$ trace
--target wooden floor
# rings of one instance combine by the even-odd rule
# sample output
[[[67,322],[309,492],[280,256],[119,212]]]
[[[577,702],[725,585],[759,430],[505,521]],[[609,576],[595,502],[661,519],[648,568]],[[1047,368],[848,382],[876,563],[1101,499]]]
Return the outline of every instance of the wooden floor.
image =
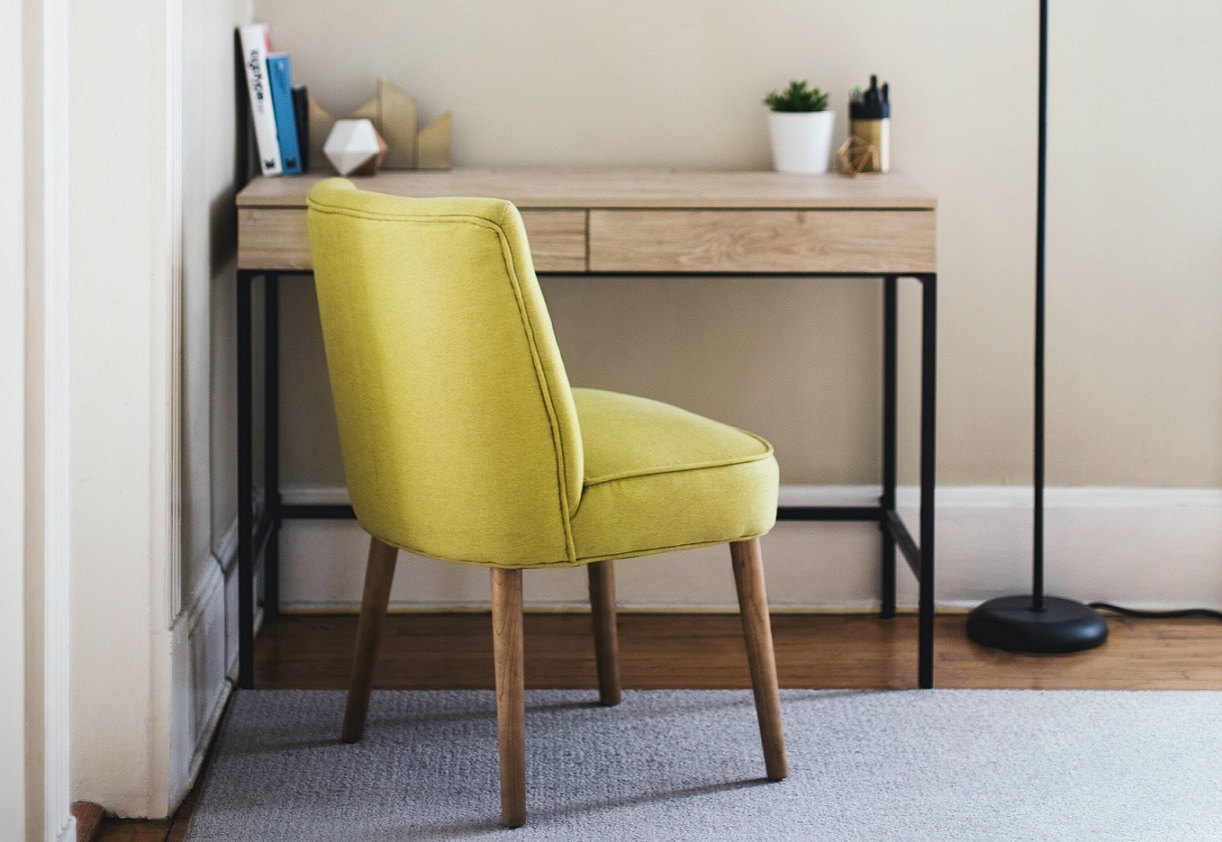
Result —
[[[963,634],[965,616],[949,615],[937,619],[935,684],[944,688],[1120,689],[1222,689],[1222,623],[1208,620],[1137,620],[1110,618],[1111,640],[1101,649],[1065,656],[1038,656],[1004,653],[974,645]],[[772,619],[780,682],[784,688],[911,688],[916,686],[916,622],[911,616],[883,622],[868,615],[776,615]],[[625,614],[619,621],[621,675],[625,689],[750,687],[741,628],[737,615],[666,614]],[[397,615],[388,618],[380,650],[376,687],[405,689],[490,688],[493,683],[491,624],[487,614]],[[256,646],[256,685],[262,688],[344,689],[348,680],[356,629],[356,615],[299,615],[284,617],[264,629]],[[532,613],[525,618],[526,678],[528,688],[596,688],[596,677],[589,615]],[[194,801],[193,793],[172,820],[149,822],[107,820],[98,838],[104,842],[181,842]]]

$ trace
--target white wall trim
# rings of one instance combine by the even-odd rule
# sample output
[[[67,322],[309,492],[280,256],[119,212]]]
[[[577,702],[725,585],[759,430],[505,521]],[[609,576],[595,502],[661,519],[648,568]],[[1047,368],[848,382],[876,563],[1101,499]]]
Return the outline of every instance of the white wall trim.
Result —
[[[1045,490],[1045,509],[1088,508],[1185,508],[1222,509],[1222,489],[1203,488],[1081,487],[1050,487]],[[1033,499],[1032,488],[1021,486],[939,486],[936,491],[936,506],[953,508],[1031,508]],[[877,503],[880,492],[877,486],[857,485],[782,485],[779,498],[781,505],[869,505]],[[350,502],[346,487],[330,485],[292,485],[281,489],[284,503],[296,505],[344,505]],[[919,502],[919,486],[899,486],[896,499],[901,508],[915,508]]]
[[[281,490],[283,504],[300,505],[346,505],[351,502],[346,487],[342,486],[320,485],[285,485]]]
[[[195,783],[228,701],[236,684],[237,668],[237,622],[238,618],[237,577],[238,525],[235,517],[215,549],[171,629],[174,645],[175,672],[173,710],[175,753],[171,772],[170,805],[174,809]],[[256,580],[263,570],[261,557],[256,560]],[[260,610],[256,616],[256,632],[261,626],[263,617]],[[256,521],[261,511],[261,500],[256,500]]]
[[[43,337],[44,345],[44,620],[45,734],[44,835],[48,840],[74,837],[76,823],[70,813],[71,791],[69,585],[71,559],[70,462],[70,291],[69,106],[69,13],[67,0],[47,0],[43,4],[42,39],[42,187],[41,253],[44,311]]]
[[[238,544],[238,521],[234,517],[212,554],[212,561],[225,573],[237,562]],[[258,508],[256,505],[256,514],[253,520],[258,522]]]
[[[171,630],[174,640],[175,675],[173,709],[175,751],[171,773],[170,800],[171,808],[178,804],[194,783],[233,686],[228,674],[226,658],[226,594],[224,572],[214,558],[206,567],[187,603]]]
[[[184,629],[175,625],[181,608],[181,571],[183,551],[182,428],[182,293],[182,67],[181,0],[165,0],[158,10],[162,16],[161,44],[152,49],[151,69],[162,81],[161,100],[162,126],[150,125],[161,155],[153,170],[160,181],[160,205],[150,217],[163,228],[149,237],[152,248],[148,295],[150,317],[149,470],[149,650],[152,655],[148,733],[153,763],[146,815],[167,815],[186,786],[178,758],[190,748],[185,735],[192,721],[178,718],[176,707],[189,681],[185,676],[196,666],[184,657]]]
[[[1146,608],[1222,605],[1222,490],[1183,488],[1051,488],[1046,493],[1046,554],[1050,592],[1077,598],[1109,601]],[[942,608],[963,608],[993,596],[1024,592],[1029,582],[1032,493],[1028,487],[966,486],[937,489],[937,602]],[[764,541],[772,604],[777,611],[864,610],[876,604],[880,539],[874,524],[781,522]],[[282,595],[287,610],[349,610],[359,602],[365,537],[352,521],[287,521],[281,539]],[[618,564],[620,599],[626,610],[735,610],[732,584],[720,574],[721,547],[678,552],[665,564],[636,560]],[[402,566],[390,604],[397,610],[463,610],[487,605],[486,579],[477,568],[413,558]],[[527,602],[533,609],[579,609],[587,603],[582,577],[559,571],[527,578]],[[879,490],[872,486],[789,486],[782,488],[782,502],[789,505],[857,505],[875,502]],[[285,488],[285,501],[292,503],[343,503],[344,488],[312,486]],[[906,486],[897,493],[901,512],[915,532],[917,490]],[[899,596],[902,607],[916,605],[914,580],[900,564]]]
[[[1050,487],[1045,490],[1045,509],[1105,508],[1222,508],[1222,489],[1206,488],[1171,488],[1088,486]],[[958,509],[1003,508],[1031,508],[1033,504],[1033,490],[1024,486],[939,486],[936,491],[936,506]],[[830,486],[790,485],[781,488],[781,502],[786,505],[851,505],[876,503],[880,492],[874,486]],[[919,503],[920,495],[918,486],[902,486],[897,489],[897,503],[902,508],[915,508]]]
[[[237,563],[238,545],[238,523],[236,516],[230,523],[217,546],[212,553],[212,560],[221,567],[227,577]],[[261,489],[254,489],[252,493],[252,523],[259,524],[264,513],[264,497]],[[261,558],[256,558],[256,569],[261,563]]]
[[[0,132],[0,180],[7,186],[0,200],[0,674],[6,677],[0,684],[0,757],[11,758],[0,769],[0,834],[23,840],[27,839],[26,802],[27,746],[33,736],[27,734],[26,581],[26,365],[27,269],[25,257],[26,217],[24,128],[26,113],[22,3],[0,5],[0,97],[17,116],[17,130]]]

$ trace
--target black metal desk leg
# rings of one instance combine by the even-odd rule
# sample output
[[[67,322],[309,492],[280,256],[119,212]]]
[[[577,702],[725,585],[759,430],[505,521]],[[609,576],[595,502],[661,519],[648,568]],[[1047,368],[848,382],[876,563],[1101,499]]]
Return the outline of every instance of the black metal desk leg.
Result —
[[[933,687],[934,631],[935,519],[936,391],[936,341],[937,307],[936,274],[921,276],[923,290],[922,311],[920,483],[921,487],[920,520],[919,643],[919,686],[924,689]]]
[[[254,551],[252,491],[252,330],[251,297],[253,272],[239,270],[236,283],[237,373],[238,501],[238,591],[239,687],[249,689],[253,687]]]
[[[883,435],[882,448],[883,454],[881,507],[883,511],[880,523],[882,536],[881,575],[881,597],[880,618],[892,619],[896,612],[896,543],[886,524],[887,514],[896,509],[897,459],[897,280],[895,276],[888,276],[884,278],[883,337]]]
[[[264,447],[265,501],[269,524],[266,547],[264,554],[264,620],[273,620],[279,615],[279,549],[278,535],[281,522],[279,477],[279,274],[268,272],[265,276],[265,409]]]

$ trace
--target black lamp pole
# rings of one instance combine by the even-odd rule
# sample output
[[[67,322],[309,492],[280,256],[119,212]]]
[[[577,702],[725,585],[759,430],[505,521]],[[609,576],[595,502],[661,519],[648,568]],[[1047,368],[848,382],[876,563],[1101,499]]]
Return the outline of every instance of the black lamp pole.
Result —
[[[1045,311],[1046,307],[1045,274],[1047,151],[1048,5],[1048,0],[1040,0],[1039,43],[1039,87],[1035,291],[1034,408],[1033,486],[1034,491],[1033,532],[1033,570],[1031,595],[1000,597],[984,602],[970,613],[967,625],[968,638],[984,645],[1013,651],[1047,653],[1080,651],[1098,646],[1106,641],[1108,634],[1106,622],[1100,614],[1081,602],[1044,595],[1044,552],[1045,416]]]

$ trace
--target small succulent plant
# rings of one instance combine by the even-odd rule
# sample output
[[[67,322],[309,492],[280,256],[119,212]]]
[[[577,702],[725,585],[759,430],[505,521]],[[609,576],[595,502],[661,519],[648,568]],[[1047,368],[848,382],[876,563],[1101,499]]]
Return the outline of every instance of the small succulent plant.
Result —
[[[781,112],[815,112],[827,110],[829,96],[818,88],[809,88],[807,81],[790,81],[789,86],[785,89],[769,93],[763,101],[772,111]]]

